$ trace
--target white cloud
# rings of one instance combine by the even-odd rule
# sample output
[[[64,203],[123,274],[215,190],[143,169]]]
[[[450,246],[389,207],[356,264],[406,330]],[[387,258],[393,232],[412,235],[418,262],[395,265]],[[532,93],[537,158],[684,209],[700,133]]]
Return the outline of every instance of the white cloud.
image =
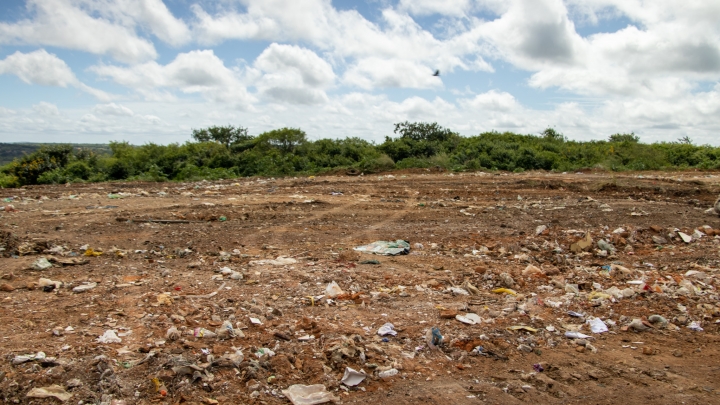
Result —
[[[318,56],[313,51],[296,46],[273,43],[260,54],[253,65],[262,75],[255,84],[256,87],[262,95],[276,101],[303,104],[315,104],[327,102],[327,96],[324,90],[331,86],[335,80],[335,75],[330,64]]]
[[[96,54],[108,54],[118,60],[125,62],[133,62],[155,58],[157,54],[153,44],[149,41],[138,37],[131,27],[124,26],[104,18],[91,16],[90,13],[98,10],[88,6],[95,6],[101,9],[108,3],[103,1],[43,0],[28,0],[28,8],[34,15],[32,19],[0,23],[0,44],[12,44],[50,46],[79,50]]]
[[[326,52],[341,65],[350,64],[355,70],[348,83],[357,83],[364,87],[383,87],[386,82],[392,86],[431,87],[433,82],[427,79],[398,80],[397,73],[373,73],[370,65],[381,63],[387,66],[411,67],[415,71],[424,66],[428,69],[438,68],[448,72],[457,68],[467,70],[493,70],[478,52],[479,46],[474,35],[466,35],[465,29],[445,40],[437,39],[405,13],[389,8],[382,10],[382,23],[371,23],[355,10],[340,11],[332,7],[331,2],[323,0],[247,0],[245,12],[227,11],[212,15],[197,5],[193,7],[197,20],[193,27],[199,40],[212,45],[227,39],[283,41],[308,44]]]
[[[581,37],[576,33],[573,22],[568,19],[567,10],[561,0],[513,0],[508,10],[499,18],[483,25],[479,30],[482,37],[488,39],[496,49],[497,55],[524,69],[532,70],[549,65],[571,65],[577,62],[579,55],[584,49]]]
[[[375,87],[392,88],[439,88],[443,86],[440,77],[433,77],[433,68],[409,61],[400,59],[394,59],[372,58],[362,58],[355,64],[348,68],[344,76],[344,83],[366,89],[371,89]]]
[[[66,63],[55,55],[49,53],[43,49],[28,53],[22,53],[18,51],[8,56],[4,59],[0,61],[0,74],[14,74],[24,82],[30,84],[36,84],[46,86],[66,87],[71,86],[88,93],[101,100],[109,100],[110,96],[104,92],[86,85],[80,82]]]
[[[458,17],[464,17],[471,9],[473,5],[473,0],[447,0],[443,1],[431,0],[400,0],[397,7],[401,10],[409,12],[410,14],[422,16],[437,14]]]
[[[493,90],[480,94],[471,99],[459,99],[459,104],[471,109],[479,111],[493,111],[508,112],[519,109],[520,105],[512,95],[506,92],[500,92]]]
[[[56,56],[43,49],[26,54],[18,51],[8,56],[4,59],[0,61],[0,74],[14,74],[24,82],[30,84],[64,87],[77,84],[78,80],[65,62]]]
[[[0,117],[2,117],[11,116],[16,114],[16,111],[14,110],[3,107],[0,107]]]
[[[113,103],[97,105],[93,108],[93,112],[104,115],[121,116],[133,116],[134,114],[132,110],[124,106]]]
[[[199,93],[210,100],[220,102],[232,102],[240,106],[247,106],[255,100],[248,92],[240,80],[239,73],[226,67],[221,59],[216,56],[212,50],[199,50],[180,54],[171,62],[166,65],[161,65],[154,61],[127,67],[111,65],[97,65],[89,69],[102,77],[110,78],[117,83],[131,88],[147,96],[148,99],[157,99],[158,89],[161,93],[163,89],[174,90],[189,94]]]
[[[60,112],[58,108],[55,104],[45,102],[41,102],[33,106],[33,110],[38,114],[42,116],[60,116]]]

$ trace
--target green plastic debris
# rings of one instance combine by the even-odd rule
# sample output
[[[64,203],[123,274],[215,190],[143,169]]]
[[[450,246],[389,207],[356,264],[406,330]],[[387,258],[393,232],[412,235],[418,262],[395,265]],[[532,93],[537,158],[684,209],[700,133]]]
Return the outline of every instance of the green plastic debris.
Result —
[[[363,260],[365,261],[361,261],[360,264],[365,264],[378,265],[381,263],[377,260]]]
[[[218,220],[222,222],[227,221],[227,217],[225,216],[220,216],[219,218],[220,219]]]
[[[402,240],[398,240],[396,241],[377,241],[370,244],[357,247],[354,248],[355,251],[384,255],[393,255],[408,254],[410,250],[410,246],[409,242]]]

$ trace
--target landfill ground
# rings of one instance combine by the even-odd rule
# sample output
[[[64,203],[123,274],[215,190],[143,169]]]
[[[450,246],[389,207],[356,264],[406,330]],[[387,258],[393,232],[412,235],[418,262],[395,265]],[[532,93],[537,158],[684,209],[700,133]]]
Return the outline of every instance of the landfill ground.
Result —
[[[187,183],[112,183],[41,186],[1,190],[0,247],[0,401],[7,403],[137,404],[290,404],[283,391],[294,385],[318,385],[317,397],[345,404],[513,404],[517,403],[598,404],[720,404],[720,309],[717,289],[720,285],[720,217],[710,211],[720,192],[720,172],[455,173],[420,171],[358,176],[345,175]],[[380,241],[409,241],[409,255],[385,256],[356,252],[352,248]],[[347,367],[365,374],[358,386],[341,383]],[[343,292],[331,299],[325,289],[334,281]],[[390,322],[397,335],[379,336],[378,329]],[[607,325],[608,332],[593,333],[589,322]],[[442,342],[433,348],[432,327],[442,335]],[[574,332],[591,336],[578,339],[566,337]]]

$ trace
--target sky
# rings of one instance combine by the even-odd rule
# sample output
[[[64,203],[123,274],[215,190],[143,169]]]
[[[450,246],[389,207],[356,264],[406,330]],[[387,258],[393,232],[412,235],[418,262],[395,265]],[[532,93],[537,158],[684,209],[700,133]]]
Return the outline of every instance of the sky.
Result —
[[[537,134],[550,127],[574,140],[603,140],[616,133],[635,133],[644,142],[673,142],[688,136],[694,144],[720,146],[720,0],[371,0],[365,1],[323,0],[1,0],[0,5],[0,142],[147,143],[182,143],[191,139],[192,129],[218,125],[243,126],[253,135],[281,127],[302,128],[310,139],[358,137],[379,143],[393,134],[394,123],[406,121],[436,122],[465,136],[491,131]]]

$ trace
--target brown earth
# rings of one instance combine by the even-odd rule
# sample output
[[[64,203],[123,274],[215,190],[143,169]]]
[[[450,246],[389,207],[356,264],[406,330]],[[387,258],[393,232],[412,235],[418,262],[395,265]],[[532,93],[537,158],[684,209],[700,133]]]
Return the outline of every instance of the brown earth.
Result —
[[[0,399],[6,403],[59,403],[57,399],[28,398],[30,390],[56,384],[73,396],[67,403],[160,403],[289,404],[281,391],[294,384],[322,384],[343,403],[440,404],[494,403],[669,404],[720,404],[719,324],[720,218],[708,212],[720,190],[720,175],[714,172],[519,174],[414,172],[388,175],[339,176],[188,183],[114,183],[33,187],[0,191],[9,206],[0,219],[0,352]],[[377,240],[409,240],[411,254],[391,257],[354,252],[351,248]],[[347,387],[339,382],[347,366],[369,374],[357,387]],[[445,339],[439,349],[428,348],[426,332],[436,325]],[[584,322],[598,316],[609,325],[608,333],[594,334]],[[588,233],[594,242],[584,251],[572,252],[570,246]],[[332,280],[346,293],[335,300],[322,296]],[[478,325],[465,325],[453,317],[473,312],[483,319]],[[120,335],[121,343],[99,343],[97,339],[109,329]],[[390,321],[398,336],[378,337],[377,329]],[[30,266],[43,256],[54,263],[48,270],[32,270]],[[574,329],[593,337],[586,340],[567,339],[563,334]],[[601,294],[614,286],[629,295],[620,299]],[[635,318],[646,321],[641,333],[626,328]],[[602,238],[617,249],[606,254],[596,247]],[[281,263],[250,263],[281,256],[294,259]],[[690,243],[683,242],[675,229],[690,235],[701,230]],[[72,290],[88,281],[98,286],[82,293]],[[377,373],[395,368],[399,374],[381,379]],[[498,287],[512,288],[517,295],[492,293]],[[669,324],[647,322],[652,315],[662,315]],[[45,360],[19,358],[42,351]],[[40,278],[63,283],[43,288]],[[238,336],[230,337],[222,323],[230,324]],[[276,354],[255,355],[263,347]],[[687,328],[695,321],[704,331]]]

